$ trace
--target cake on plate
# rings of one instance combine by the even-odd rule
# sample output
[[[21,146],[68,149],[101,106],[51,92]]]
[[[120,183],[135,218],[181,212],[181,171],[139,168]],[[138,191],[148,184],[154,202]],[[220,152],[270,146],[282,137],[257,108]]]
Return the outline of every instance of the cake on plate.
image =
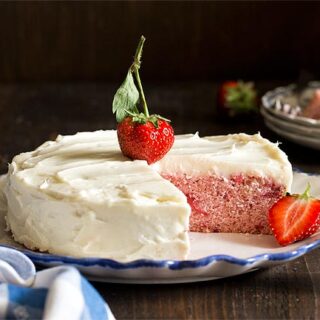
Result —
[[[162,259],[185,259],[189,249],[188,231],[209,232],[241,232],[270,234],[267,217],[268,209],[291,188],[292,169],[286,155],[274,144],[258,135],[239,134],[201,138],[197,135],[177,135],[171,151],[159,161],[151,165],[141,160],[133,161],[123,156],[119,148],[116,131],[84,132],[69,136],[60,136],[54,141],[46,142],[35,150],[17,155],[9,166],[5,191],[8,207],[6,220],[15,240],[29,248],[56,254],[80,257],[101,257],[127,261],[143,258]]]

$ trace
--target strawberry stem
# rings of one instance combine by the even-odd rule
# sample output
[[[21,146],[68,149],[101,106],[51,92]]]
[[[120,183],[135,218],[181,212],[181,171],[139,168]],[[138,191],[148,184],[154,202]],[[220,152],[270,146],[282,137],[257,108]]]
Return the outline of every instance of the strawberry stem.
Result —
[[[310,192],[311,186],[309,182],[308,182],[307,186],[303,194],[300,195],[299,198],[300,199],[308,200],[310,197]]]
[[[143,108],[144,113],[146,117],[149,117],[149,113],[144,93],[139,73],[139,69],[141,65],[141,61],[142,51],[145,40],[146,40],[144,36],[141,36],[136,52],[134,57],[134,61],[131,66],[131,72],[133,72],[135,76],[138,86],[138,88],[142,102]]]

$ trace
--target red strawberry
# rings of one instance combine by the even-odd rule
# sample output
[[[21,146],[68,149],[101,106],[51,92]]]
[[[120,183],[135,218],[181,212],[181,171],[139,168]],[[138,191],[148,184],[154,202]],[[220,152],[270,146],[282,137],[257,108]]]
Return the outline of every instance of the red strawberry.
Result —
[[[118,123],[117,131],[119,144],[124,155],[133,159],[145,160],[150,164],[159,160],[169,151],[173,144],[174,140],[174,133],[169,120],[158,115],[149,115],[148,109],[141,82],[139,72],[141,61],[142,50],[145,39],[142,35],[133,62],[128,71],[126,79],[116,93],[113,102],[113,113],[115,113]],[[143,112],[139,112],[138,107],[139,102],[142,104]],[[136,88],[135,82],[139,88]]]
[[[236,114],[245,113],[256,110],[257,108],[257,94],[253,83],[249,82],[246,83],[241,81],[227,81],[222,84],[219,89],[218,94],[218,109],[220,113],[226,115],[231,116],[235,116]]]
[[[218,102],[221,107],[226,107],[227,105],[227,99],[228,93],[230,88],[235,88],[238,84],[238,82],[236,81],[229,81],[222,83],[222,84],[219,89],[218,96]]]
[[[269,220],[270,226],[279,244],[284,246],[297,241],[302,240],[312,235],[319,229],[320,223],[320,200],[309,196],[310,185],[309,183],[305,191],[302,195],[288,195],[282,198],[272,206],[272,207],[269,211]]]
[[[123,154],[132,159],[146,160],[150,164],[159,160],[169,151],[173,144],[174,140],[174,132],[172,127],[167,121],[159,119],[156,125],[150,121],[147,121],[144,125],[138,122],[134,122],[132,117],[126,117],[122,122],[118,124],[117,131],[119,144]]]

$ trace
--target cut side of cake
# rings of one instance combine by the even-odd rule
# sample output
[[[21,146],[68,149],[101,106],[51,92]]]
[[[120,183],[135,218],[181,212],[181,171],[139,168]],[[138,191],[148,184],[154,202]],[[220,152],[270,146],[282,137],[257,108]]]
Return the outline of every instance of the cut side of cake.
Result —
[[[176,135],[175,143],[169,153],[155,164],[149,165],[144,161],[132,161],[122,155],[118,146],[116,130],[79,133],[71,136],[60,136],[54,141],[48,141],[32,152],[23,153],[15,157],[9,167],[5,192],[8,205],[6,220],[15,240],[30,248],[57,254],[81,257],[101,257],[124,261],[139,259],[186,259],[189,249],[188,231],[209,232],[227,232],[270,233],[267,218],[268,209],[290,188],[292,179],[292,168],[285,154],[275,145],[258,135],[241,134],[202,138],[197,135]]]
[[[185,194],[192,211],[190,219],[190,231],[201,232],[219,232],[271,234],[267,219],[268,209],[285,194],[285,186],[276,183],[271,179],[254,176],[240,174],[231,176],[227,178],[215,175],[190,177],[185,174],[183,175],[163,175],[163,177],[169,180]]]
[[[183,135],[176,138],[175,146],[163,160],[156,164],[157,169],[165,179],[169,180],[185,194],[192,211],[190,219],[190,231],[203,232],[224,232],[260,234],[272,234],[267,219],[268,211],[272,205],[284,195],[290,188],[292,180],[292,169],[287,157],[276,145],[263,138],[258,134],[252,136],[244,134],[235,134],[231,135],[201,138],[197,135]]]

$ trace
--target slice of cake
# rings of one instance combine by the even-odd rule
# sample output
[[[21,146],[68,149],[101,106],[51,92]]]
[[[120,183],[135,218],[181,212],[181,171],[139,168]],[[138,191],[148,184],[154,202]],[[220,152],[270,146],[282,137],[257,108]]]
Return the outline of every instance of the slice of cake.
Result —
[[[126,261],[142,258],[165,259],[185,259],[189,250],[188,230],[204,232],[235,232],[268,233],[267,212],[271,205],[290,189],[292,177],[291,166],[285,154],[275,145],[258,135],[250,136],[244,134],[202,138],[197,135],[177,135],[173,148],[162,160],[150,166],[144,161],[132,161],[122,155],[118,145],[116,131],[83,132],[72,136],[59,136],[56,141],[46,142],[34,151],[21,154],[14,158],[8,172],[6,191],[8,205],[7,222],[15,239],[29,248],[52,253],[82,257],[96,256]]]

